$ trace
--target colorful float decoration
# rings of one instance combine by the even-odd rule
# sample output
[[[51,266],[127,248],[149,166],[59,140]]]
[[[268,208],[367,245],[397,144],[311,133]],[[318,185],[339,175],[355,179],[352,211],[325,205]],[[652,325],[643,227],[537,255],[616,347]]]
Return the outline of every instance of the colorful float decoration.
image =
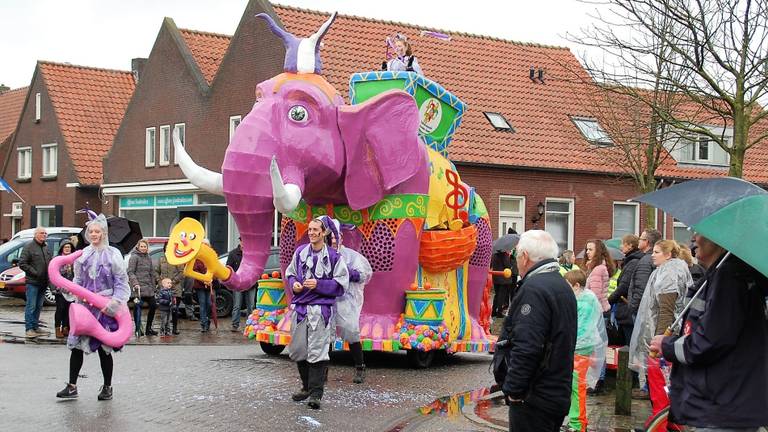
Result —
[[[307,225],[313,217],[328,215],[357,228],[345,235],[344,244],[367,257],[374,273],[366,288],[360,323],[363,350],[429,352],[437,350],[482,352],[492,350],[496,338],[487,332],[489,310],[486,289],[492,237],[488,215],[482,200],[472,187],[462,182],[454,164],[447,158],[449,146],[467,108],[461,100],[440,85],[415,72],[375,71],[353,74],[350,80],[350,105],[345,105],[343,99],[322,75],[318,42],[331,26],[335,14],[313,35],[303,40],[286,32],[265,15],[260,15],[286,46],[285,72],[257,85],[259,100],[238,127],[226,151],[221,174],[196,166],[177,139],[173,139],[180,166],[192,183],[213,193],[223,194],[241,234],[244,260],[236,273],[209,256],[204,259],[210,274],[196,275],[184,271],[193,277],[216,277],[234,291],[252,287],[261,274],[268,252],[273,208],[281,212],[280,261],[284,272],[298,246],[307,243]],[[245,335],[264,344],[285,345],[290,341],[290,289],[277,296],[278,281],[268,278],[259,283],[259,304],[250,317]],[[315,51],[296,48],[302,44],[313,44]],[[334,347],[346,350],[346,344],[337,339]]]

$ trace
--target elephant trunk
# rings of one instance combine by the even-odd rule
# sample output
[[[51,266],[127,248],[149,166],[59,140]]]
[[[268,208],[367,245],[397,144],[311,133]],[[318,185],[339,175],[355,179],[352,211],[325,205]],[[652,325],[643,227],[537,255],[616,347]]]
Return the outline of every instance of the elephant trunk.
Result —
[[[229,211],[232,215],[239,230],[243,248],[243,257],[239,268],[223,283],[232,290],[241,291],[249,289],[256,284],[262,273],[271,248],[275,209],[273,202],[272,181],[270,177],[270,163],[278,148],[277,143],[269,134],[258,133],[266,129],[264,122],[249,117],[240,125],[228,148],[222,165],[223,189]]]

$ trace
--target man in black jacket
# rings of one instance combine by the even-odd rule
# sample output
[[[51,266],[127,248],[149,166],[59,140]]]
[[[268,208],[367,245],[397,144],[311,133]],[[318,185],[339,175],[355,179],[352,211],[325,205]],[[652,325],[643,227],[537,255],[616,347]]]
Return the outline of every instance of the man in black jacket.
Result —
[[[557,262],[558,246],[549,233],[539,230],[524,232],[517,246],[517,265],[523,279],[510,307],[499,341],[505,351],[507,370],[506,376],[501,384],[509,410],[510,431],[520,432],[531,431],[558,431],[569,408],[570,402],[574,352],[576,339],[577,319],[576,301],[572,289],[559,273],[559,266]]]
[[[47,232],[42,226],[35,229],[33,240],[26,244],[22,249],[19,261],[19,268],[25,272],[26,286],[25,325],[26,332],[25,337],[33,338],[50,334],[50,332],[42,331],[38,328],[39,318],[49,281],[48,274],[48,265],[52,257],[46,242]]]
[[[673,362],[670,390],[671,421],[707,430],[754,431],[768,423],[768,317],[768,278],[734,255],[726,257],[726,250],[702,236],[695,236],[698,247],[697,258],[709,268],[704,279],[706,284],[684,316],[681,335],[671,336],[655,335],[650,346],[651,351],[662,352],[665,359]],[[687,291],[686,304],[694,294],[703,282]]]
[[[639,261],[645,254],[639,250],[639,238],[635,235],[629,234],[622,237],[621,250],[625,255],[622,266],[622,270],[617,283],[617,288],[611,295],[608,300],[611,305],[616,304],[615,316],[624,337],[625,344],[629,345],[634,325],[634,319],[629,307],[629,288]]]
[[[502,275],[496,275],[492,276],[494,291],[494,295],[492,309],[492,317],[503,317],[505,311],[509,305],[509,301],[516,282],[517,276],[513,272],[512,277],[507,278]],[[507,251],[495,251],[491,259],[491,269],[495,271],[502,271],[508,268],[512,269],[512,255]]]
[[[662,237],[661,233],[657,230],[653,229],[645,229],[639,237],[639,248],[644,254],[638,262],[633,274],[628,291],[628,298],[630,311],[634,319],[637,315],[641,300],[651,274],[655,268],[651,256],[654,246]]]

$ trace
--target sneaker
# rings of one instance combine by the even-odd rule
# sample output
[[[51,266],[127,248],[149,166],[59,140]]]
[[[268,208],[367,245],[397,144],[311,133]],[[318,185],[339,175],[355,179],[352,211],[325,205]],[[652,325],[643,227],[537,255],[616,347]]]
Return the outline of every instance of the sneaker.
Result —
[[[158,334],[157,332],[152,329],[147,329],[145,332],[146,335],[149,336],[157,336]]]
[[[37,328],[33,330],[41,336],[46,336],[51,335],[51,332],[46,330],[42,330],[39,328]]]
[[[641,389],[632,389],[632,393],[631,398],[637,400],[648,400],[650,399],[649,394],[648,392]]]
[[[25,337],[30,339],[40,337],[38,336],[42,336],[33,329],[30,329],[25,332]]]
[[[240,331],[239,328],[240,327],[234,326],[231,327],[231,332],[232,332],[236,333]]]
[[[590,389],[587,389],[587,395],[590,396],[596,396],[601,395],[605,392],[604,385],[604,381],[600,380],[598,380],[594,388]]]
[[[299,392],[293,394],[292,396],[292,400],[297,402],[305,400],[309,398],[310,394],[308,390],[301,389]]]
[[[364,382],[365,378],[365,367],[364,365],[355,368],[355,374],[353,378],[353,383],[360,384]]]
[[[319,410],[321,406],[320,403],[320,399],[316,397],[310,397],[309,401],[308,402],[308,407],[311,409],[315,410]]]
[[[172,334],[175,335],[179,335],[180,333],[178,329],[173,329]]]
[[[57,393],[56,396],[58,398],[69,399],[73,399],[78,397],[78,391],[76,386],[68,383],[65,388]]]
[[[112,387],[110,386],[102,386],[98,395],[97,398],[99,401],[110,400],[112,399],[113,395]]]

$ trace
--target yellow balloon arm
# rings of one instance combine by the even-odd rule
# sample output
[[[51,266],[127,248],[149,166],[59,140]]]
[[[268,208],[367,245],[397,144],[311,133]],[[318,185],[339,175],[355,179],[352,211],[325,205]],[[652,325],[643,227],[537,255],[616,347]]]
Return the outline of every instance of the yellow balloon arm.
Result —
[[[208,245],[203,243],[200,250],[193,260],[189,261],[186,265],[184,271],[184,275],[207,283],[211,283],[214,277],[220,280],[228,280],[231,275],[231,269],[221,264],[218,259],[214,250]],[[205,265],[206,269],[206,273],[201,273],[194,270],[194,264],[197,259]]]

